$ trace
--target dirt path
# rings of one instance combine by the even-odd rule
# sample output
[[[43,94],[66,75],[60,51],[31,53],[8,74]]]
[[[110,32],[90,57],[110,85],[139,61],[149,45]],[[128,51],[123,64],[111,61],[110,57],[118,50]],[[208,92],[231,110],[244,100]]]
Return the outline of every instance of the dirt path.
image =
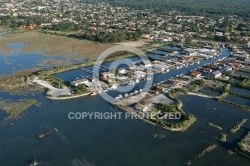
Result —
[[[56,97],[64,95],[69,95],[71,90],[69,88],[65,89],[59,89],[54,87],[49,83],[43,80],[41,80],[37,78],[36,77],[33,81],[33,82],[38,84],[50,90],[46,93],[52,97]]]

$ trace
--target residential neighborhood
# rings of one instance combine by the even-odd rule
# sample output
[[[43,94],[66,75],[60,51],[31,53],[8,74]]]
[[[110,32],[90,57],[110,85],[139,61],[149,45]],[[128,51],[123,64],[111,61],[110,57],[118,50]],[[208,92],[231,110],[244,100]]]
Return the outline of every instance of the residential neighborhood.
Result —
[[[161,42],[169,42],[174,41],[179,42],[187,38],[214,40],[222,42],[237,43],[245,44],[246,47],[249,47],[249,28],[247,19],[240,17],[236,15],[216,17],[216,18],[201,16],[194,16],[183,15],[179,12],[175,11],[170,11],[166,14],[154,13],[149,10],[134,10],[127,7],[121,7],[113,6],[107,3],[95,3],[83,2],[76,0],[47,0],[37,1],[25,0],[21,1],[17,0],[6,1],[6,3],[0,3],[0,24],[9,26],[18,29],[41,29],[44,33],[61,34],[56,31],[71,31],[74,37],[81,37],[90,40],[97,40],[95,38],[102,42],[115,42],[125,40],[139,39],[140,35],[142,39],[143,39]],[[112,39],[108,40],[102,37],[108,37],[118,31],[124,34]]]

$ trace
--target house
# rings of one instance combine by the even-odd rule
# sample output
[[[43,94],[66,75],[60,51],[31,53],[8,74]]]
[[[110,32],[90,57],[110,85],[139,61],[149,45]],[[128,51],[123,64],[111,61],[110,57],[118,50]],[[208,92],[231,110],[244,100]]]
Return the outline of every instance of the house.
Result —
[[[193,56],[197,55],[197,51],[193,49],[189,48],[185,49],[185,50],[189,56]]]
[[[110,78],[115,78],[115,74],[114,73],[110,73],[109,71],[108,76]]]
[[[161,86],[158,85],[157,88],[158,90],[163,92],[167,89],[165,87]]]
[[[238,68],[239,68],[241,64],[238,62],[234,62],[233,65],[233,67]]]
[[[186,63],[192,60],[194,58],[191,56],[186,56],[183,58],[183,62],[187,62]]]
[[[142,39],[150,39],[151,36],[148,34],[144,34],[143,36],[142,34]]]
[[[155,95],[158,95],[159,93],[159,91],[155,90],[150,90],[150,94],[151,93]]]
[[[218,62],[218,65],[224,67],[226,66],[226,63],[224,62]]]
[[[175,86],[180,86],[181,84],[182,83],[178,81],[174,81],[171,83]]]
[[[244,65],[250,65],[250,59],[247,59],[245,61],[238,61],[237,59],[235,62],[239,63],[240,64],[239,67],[244,68]],[[243,64],[245,64],[243,65]]]
[[[215,35],[218,36],[223,36],[223,33],[221,32],[216,32]]]
[[[138,102],[135,106],[135,109],[139,110],[144,112],[148,110],[148,107],[139,103]]]
[[[104,77],[108,77],[108,74],[110,73],[106,72],[102,72],[102,76]]]
[[[232,69],[232,67],[228,66],[223,69],[226,71],[231,71]]]
[[[249,54],[234,54],[233,56],[237,58],[239,60],[243,60],[243,61],[249,58]]]
[[[213,72],[212,71],[212,69],[210,68],[204,68],[204,72],[209,73]]]
[[[113,81],[111,80],[107,77],[103,77],[102,80],[107,83],[109,83]]]
[[[122,68],[120,69],[119,70],[119,74],[126,74],[127,73],[126,69]]]
[[[144,64],[145,68],[149,68],[153,66],[152,65],[150,61],[149,60],[145,60],[147,61],[144,61]]]
[[[165,66],[161,65],[153,65],[153,69],[160,72],[164,72],[165,70]]]
[[[69,83],[73,86],[77,86],[83,84],[88,84],[89,82],[89,80],[85,78],[81,79],[80,79],[73,81],[72,81]]]
[[[134,74],[134,77],[139,78],[141,78],[145,77],[146,73],[141,71],[136,71],[132,74]]]
[[[63,85],[60,86],[62,90],[63,89],[67,89],[67,86],[63,84]]]
[[[226,67],[222,69],[223,74],[224,73],[227,73],[231,71],[232,71],[232,67],[230,66],[226,66]]]
[[[216,71],[215,71],[209,74],[209,77],[212,78],[217,78],[221,77],[222,73],[218,70]]]
[[[202,73],[197,71],[193,71],[191,74],[191,76],[197,78],[201,76],[202,74]]]

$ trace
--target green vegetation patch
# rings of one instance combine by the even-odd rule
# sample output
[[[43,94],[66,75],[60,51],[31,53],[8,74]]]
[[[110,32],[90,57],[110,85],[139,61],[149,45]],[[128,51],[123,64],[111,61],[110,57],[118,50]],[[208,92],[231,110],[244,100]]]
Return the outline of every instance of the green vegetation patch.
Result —
[[[208,153],[215,149],[217,146],[218,145],[215,144],[211,145],[207,147],[199,154],[198,154],[197,158],[200,158],[204,156]]]
[[[248,133],[237,145],[237,149],[241,152],[249,157],[250,157],[250,132],[248,132]]]
[[[219,133],[221,134],[221,138],[220,141],[225,142],[227,141],[227,135],[223,133]]]
[[[222,127],[221,127],[210,122],[209,121],[208,125],[215,128],[219,130],[222,130]]]
[[[25,94],[35,92],[33,93],[41,92],[42,89],[38,85],[34,84],[29,84],[27,83],[27,79],[30,78],[30,74],[31,74],[35,71],[22,71],[24,72],[20,72],[13,74],[15,75],[7,76],[0,77],[0,87],[1,91],[8,92],[14,95],[23,95]]]
[[[236,124],[230,131],[231,133],[235,133],[246,123],[248,119],[243,119],[241,122]]]
[[[8,100],[0,100],[0,109],[1,109],[7,113],[8,115],[7,119],[15,119],[19,117],[23,111],[27,110],[27,109],[33,105],[38,104],[38,102],[36,100],[32,99],[23,99],[21,100],[16,101]]]

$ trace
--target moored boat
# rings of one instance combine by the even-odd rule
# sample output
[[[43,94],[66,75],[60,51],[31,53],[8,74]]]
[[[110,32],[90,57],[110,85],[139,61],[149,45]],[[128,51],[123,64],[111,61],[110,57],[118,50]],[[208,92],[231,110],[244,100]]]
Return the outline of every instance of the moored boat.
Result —
[[[38,135],[38,139],[42,139],[54,133],[55,132],[59,131],[58,130],[57,128],[54,128],[48,131],[49,132],[43,133]]]
[[[96,96],[97,94],[97,92],[93,92],[92,91],[91,96]]]

